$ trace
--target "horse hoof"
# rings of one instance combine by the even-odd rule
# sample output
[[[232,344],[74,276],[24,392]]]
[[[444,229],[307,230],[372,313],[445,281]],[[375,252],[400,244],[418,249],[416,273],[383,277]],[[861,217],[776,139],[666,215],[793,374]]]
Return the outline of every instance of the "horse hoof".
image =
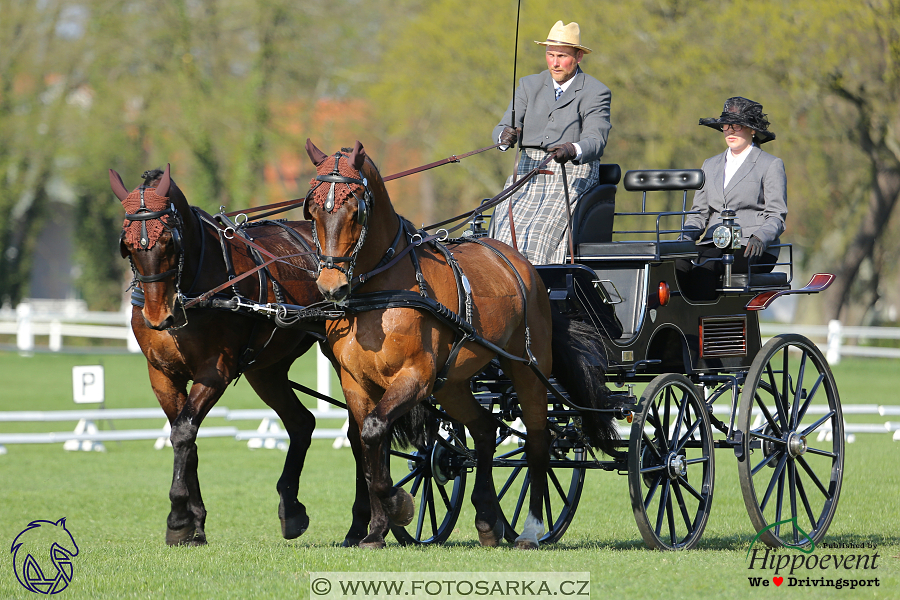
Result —
[[[536,550],[539,548],[539,544],[533,540],[529,539],[517,539],[515,543],[515,548],[519,550]]]
[[[308,528],[310,521],[306,513],[285,519],[281,518],[281,527],[283,539],[295,539],[302,535]]]
[[[489,529],[485,523],[480,523],[476,522],[476,528],[478,532],[479,541],[482,546],[493,547],[499,546],[500,542],[503,538],[505,529],[501,519],[497,518],[493,527]]]
[[[385,508],[392,523],[398,526],[405,527],[411,523],[415,514],[415,504],[413,496],[409,493],[397,487],[396,492],[389,502],[394,507],[386,506]]]
[[[187,545],[194,545],[195,529],[193,526],[189,526],[179,529],[171,529],[167,528],[166,535],[166,543],[168,546]]]
[[[374,538],[368,541],[368,536],[358,544],[359,548],[374,550],[381,549],[385,547],[385,542],[383,538]]]
[[[361,540],[361,538],[346,537],[341,544],[341,547],[347,548],[354,547],[359,547]]]

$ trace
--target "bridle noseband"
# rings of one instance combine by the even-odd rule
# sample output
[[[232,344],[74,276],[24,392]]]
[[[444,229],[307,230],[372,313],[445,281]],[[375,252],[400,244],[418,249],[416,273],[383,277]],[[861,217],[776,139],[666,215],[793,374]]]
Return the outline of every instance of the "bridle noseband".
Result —
[[[316,255],[319,265],[319,269],[334,269],[344,273],[350,282],[353,278],[353,271],[358,254],[364,243],[367,234],[369,214],[372,208],[373,197],[366,178],[359,172],[359,178],[348,177],[341,175],[339,171],[339,160],[345,156],[340,151],[334,155],[335,160],[332,172],[326,175],[317,175],[315,179],[318,183],[310,189],[306,197],[305,215],[310,219],[308,206],[315,191],[324,183],[331,184],[323,207],[329,214],[335,210],[335,188],[337,184],[345,184],[353,197],[357,200],[358,207],[356,220],[362,226],[362,230],[350,256],[331,256],[323,254],[317,233],[315,220],[312,221],[312,235],[316,248]],[[362,186],[364,190],[363,197],[359,197],[349,184],[357,184]],[[349,267],[345,268],[335,263],[349,263]]]

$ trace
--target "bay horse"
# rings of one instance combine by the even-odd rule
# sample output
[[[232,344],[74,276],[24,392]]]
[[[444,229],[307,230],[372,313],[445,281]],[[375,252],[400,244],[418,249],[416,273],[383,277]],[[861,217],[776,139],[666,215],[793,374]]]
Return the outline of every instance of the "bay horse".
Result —
[[[264,318],[213,308],[184,308],[186,295],[198,295],[257,265],[247,245],[226,237],[209,214],[189,204],[167,168],[145,172],[143,185],[129,193],[117,172],[109,170],[111,187],[127,211],[120,243],[121,255],[130,259],[143,306],[132,306],[131,326],[147,361],[151,386],[170,423],[174,456],[173,477],[170,492],[171,510],[167,518],[166,544],[173,545],[200,545],[206,543],[205,521],[207,513],[200,492],[196,439],[199,426],[230,383],[243,373],[258,396],[279,415],[291,439],[282,472],[276,487],[280,499],[278,510],[283,538],[294,539],[306,530],[310,522],[305,507],[298,499],[298,483],[316,423],[312,413],[297,399],[287,375],[293,362],[316,342],[316,336],[302,331],[282,329]],[[312,274],[315,266],[310,256],[300,256],[273,264],[229,288],[228,293],[265,302],[285,302],[304,306],[322,300]],[[243,227],[256,244],[277,256],[294,255],[311,250],[311,228],[307,222],[267,223]],[[350,530],[364,530],[367,522],[358,522]]]
[[[547,389],[532,366],[549,377],[553,358],[581,363],[589,341],[577,339],[568,325],[554,326],[548,295],[534,266],[515,250],[495,240],[451,241],[445,246],[434,242],[395,212],[379,171],[359,142],[328,157],[307,139],[306,150],[317,171],[305,203],[305,217],[311,220],[321,269],[316,282],[325,299],[346,310],[343,317],[326,322],[327,340],[340,367],[341,385],[351,413],[359,424],[362,462],[371,504],[370,532],[358,545],[367,548],[384,548],[384,537],[391,524],[406,526],[414,513],[411,494],[393,485],[388,460],[388,432],[397,419],[432,396],[447,414],[470,429],[476,454],[476,475],[471,500],[476,509],[475,524],[481,545],[496,546],[504,536],[491,473],[498,421],[474,398],[469,381],[496,356],[516,390],[526,431],[525,449],[531,480],[529,510],[522,533],[514,542],[518,549],[534,549],[543,533],[542,504],[547,488],[549,446]],[[593,446],[612,449],[617,433],[610,414],[593,412],[583,425]],[[562,385],[590,391],[580,401],[590,407],[604,408],[609,394],[601,370],[587,371],[590,382],[562,381]]]

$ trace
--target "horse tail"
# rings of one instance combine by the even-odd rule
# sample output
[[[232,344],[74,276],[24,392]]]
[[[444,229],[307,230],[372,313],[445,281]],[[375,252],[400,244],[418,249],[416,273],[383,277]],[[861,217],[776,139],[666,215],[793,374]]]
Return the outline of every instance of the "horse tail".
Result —
[[[408,412],[397,420],[394,424],[391,431],[392,445],[395,449],[406,449],[415,448],[420,450],[425,448],[426,432],[426,428],[429,424],[430,420],[426,419],[428,410],[421,404],[417,404]]]
[[[574,404],[592,409],[611,409],[610,392],[606,385],[605,370],[607,363],[604,339],[592,325],[577,319],[572,319],[553,310],[552,323],[552,355],[553,365],[552,374],[565,389]],[[613,412],[582,411],[582,429],[590,445],[612,456],[617,456],[616,444],[620,439]]]

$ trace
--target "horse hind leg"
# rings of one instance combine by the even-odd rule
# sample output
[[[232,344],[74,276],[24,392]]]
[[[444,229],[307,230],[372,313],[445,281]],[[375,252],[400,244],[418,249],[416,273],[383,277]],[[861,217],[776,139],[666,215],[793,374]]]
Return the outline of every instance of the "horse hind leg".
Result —
[[[305,462],[315,426],[315,417],[298,399],[292,389],[288,377],[288,371],[294,355],[270,367],[246,372],[247,380],[263,401],[275,411],[281,419],[289,435],[290,441],[282,472],[276,486],[279,497],[278,513],[282,536],[286,539],[296,539],[308,529],[310,521],[305,506],[298,500],[299,480]]]
[[[510,377],[517,395],[527,433],[525,444],[525,453],[531,482],[530,487],[529,510],[522,532],[515,540],[515,548],[520,549],[537,549],[545,530],[543,520],[544,516],[543,503],[548,490],[547,474],[549,469],[549,432],[547,428],[547,393],[541,382],[528,366],[510,361],[502,360],[501,364],[504,370]]]

